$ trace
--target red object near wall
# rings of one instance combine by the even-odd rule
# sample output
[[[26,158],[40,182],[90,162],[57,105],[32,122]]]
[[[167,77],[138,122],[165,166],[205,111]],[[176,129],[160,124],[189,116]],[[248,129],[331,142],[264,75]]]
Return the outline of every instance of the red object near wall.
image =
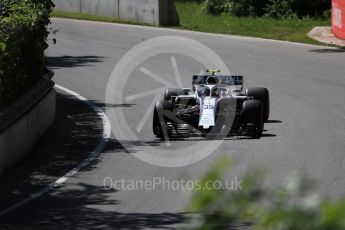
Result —
[[[345,0],[332,0],[332,31],[336,36],[340,38],[345,39]]]

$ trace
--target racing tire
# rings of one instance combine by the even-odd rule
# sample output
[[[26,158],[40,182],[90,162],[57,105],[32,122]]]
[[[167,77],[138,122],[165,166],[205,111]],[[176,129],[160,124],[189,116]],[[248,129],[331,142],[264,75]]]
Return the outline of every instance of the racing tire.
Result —
[[[269,92],[267,88],[248,88],[246,91],[246,95],[250,97],[253,97],[254,100],[258,100],[262,102],[263,106],[263,120],[264,122],[268,121],[270,113],[270,101]]]
[[[167,88],[164,94],[164,100],[166,101],[170,101],[174,95],[174,97],[178,96],[183,95],[185,94],[183,90],[184,89],[178,88]]]
[[[243,102],[241,114],[242,120],[245,124],[252,123],[253,125],[253,130],[254,131],[250,132],[250,136],[255,139],[256,139],[260,138],[263,132],[264,125],[263,120],[263,105],[261,101],[257,100],[248,100]]]
[[[154,135],[158,138],[164,138],[164,133],[168,134],[168,131],[166,125],[167,118],[164,115],[165,112],[170,112],[173,110],[173,106],[172,102],[168,101],[160,100],[162,101],[158,101],[155,105],[153,115],[153,131]]]

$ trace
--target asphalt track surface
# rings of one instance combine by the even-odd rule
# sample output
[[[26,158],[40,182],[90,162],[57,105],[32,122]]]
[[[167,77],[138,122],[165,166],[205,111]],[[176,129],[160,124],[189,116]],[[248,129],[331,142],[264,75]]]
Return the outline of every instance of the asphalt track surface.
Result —
[[[128,103],[119,104],[105,103],[105,97],[108,81],[115,65],[130,49],[144,41],[160,36],[181,36],[194,39],[209,47],[220,56],[232,73],[244,75],[248,86],[266,86],[271,92],[271,113],[270,122],[266,123],[263,138],[256,140],[231,138],[223,141],[217,150],[204,159],[196,163],[182,167],[162,167],[153,165],[136,158],[132,153],[147,146],[160,148],[167,155],[174,149],[182,148],[200,142],[212,145],[214,141],[195,140],[185,141],[181,140],[173,141],[169,147],[155,139],[150,129],[151,118],[145,123],[138,135],[142,141],[117,140],[116,135],[118,130],[114,129],[112,138],[100,157],[94,163],[70,179],[62,186],[36,199],[7,215],[1,219],[1,227],[5,229],[29,229],[33,228],[52,229],[94,229],[103,228],[122,229],[177,228],[185,223],[185,210],[192,192],[177,190],[163,190],[160,186],[153,190],[138,189],[134,190],[115,189],[106,190],[103,185],[104,179],[109,176],[113,180],[152,180],[157,177],[171,181],[184,179],[195,180],[201,177],[220,157],[227,156],[232,158],[234,163],[226,178],[230,180],[237,176],[241,176],[246,170],[259,167],[267,169],[267,177],[265,186],[272,187],[282,184],[290,173],[296,171],[304,172],[317,181],[316,191],[330,198],[338,198],[344,196],[345,186],[345,104],[345,51],[331,48],[265,40],[188,32],[164,29],[59,19],[54,19],[52,27],[59,30],[55,37],[58,41],[56,45],[51,45],[47,53],[49,66],[55,71],[54,82],[76,92],[97,104],[104,110],[121,109],[126,116],[129,126],[135,130],[154,99],[154,96],[143,97]],[[167,54],[151,58],[140,65],[175,85],[174,70],[171,66],[171,56],[175,57],[181,76],[183,87],[190,87],[191,76],[204,68],[194,60],[179,54]],[[156,82],[136,69],[130,76],[123,93],[126,97],[145,91],[163,87],[160,82]],[[96,128],[90,128],[93,132],[91,141],[73,142],[80,145],[79,156],[86,156],[89,151],[97,145],[96,139],[101,136],[94,133],[102,128],[97,123]],[[45,138],[42,144],[47,149],[55,144],[53,138]],[[62,120],[53,130],[66,128]],[[80,108],[79,116],[88,115],[84,108]],[[68,96],[60,93],[60,100]],[[60,140],[61,136],[55,133],[55,138]],[[84,132],[82,136],[87,138],[88,132]],[[91,118],[88,122],[98,123]],[[64,145],[67,153],[69,145]]]

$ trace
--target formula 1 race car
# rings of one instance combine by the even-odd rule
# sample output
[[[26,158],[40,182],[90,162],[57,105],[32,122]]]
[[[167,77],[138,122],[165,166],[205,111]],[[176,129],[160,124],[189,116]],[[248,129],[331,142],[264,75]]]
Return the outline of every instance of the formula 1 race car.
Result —
[[[266,88],[251,88],[245,89],[243,81],[243,76],[226,76],[218,74],[220,70],[207,70],[207,74],[193,76],[193,81],[192,88],[170,88],[166,89],[163,100],[158,101],[154,107],[153,122],[153,132],[156,137],[164,139],[171,138],[188,138],[192,136],[200,136],[211,139],[213,138],[222,138],[235,135],[240,136],[247,136],[253,138],[260,138],[263,132],[264,122],[268,120],[270,111],[270,104],[269,93]]]

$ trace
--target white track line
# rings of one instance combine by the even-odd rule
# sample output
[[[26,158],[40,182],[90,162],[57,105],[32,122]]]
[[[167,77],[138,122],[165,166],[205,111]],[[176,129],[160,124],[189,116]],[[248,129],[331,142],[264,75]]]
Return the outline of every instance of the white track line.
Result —
[[[66,92],[77,98],[84,103],[94,111],[101,118],[103,126],[103,130],[102,137],[100,141],[95,148],[91,154],[78,165],[62,177],[53,182],[43,189],[37,192],[32,194],[26,198],[1,211],[0,212],[0,217],[1,217],[18,208],[22,206],[39,197],[48,192],[53,188],[66,182],[69,178],[73,176],[85,167],[89,165],[91,162],[97,158],[104,148],[109,140],[111,133],[111,127],[109,119],[106,115],[103,110],[102,110],[93,103],[88,100],[84,97],[75,92],[68,89],[64,87],[59,85],[55,85],[56,88]]]

